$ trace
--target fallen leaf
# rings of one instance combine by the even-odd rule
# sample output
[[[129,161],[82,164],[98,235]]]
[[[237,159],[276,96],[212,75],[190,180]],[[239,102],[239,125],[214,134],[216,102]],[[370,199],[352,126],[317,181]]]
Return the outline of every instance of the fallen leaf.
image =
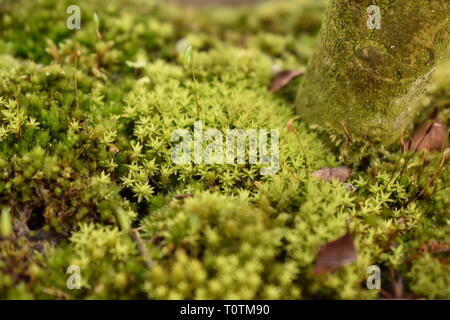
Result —
[[[343,184],[345,188],[348,192],[354,192],[358,189],[356,187],[349,183],[345,183]]]
[[[316,178],[322,179],[330,183],[331,183],[333,179],[337,179],[341,182],[343,182],[347,179],[351,172],[350,168],[343,166],[341,166],[336,168],[324,167],[312,173],[312,176]]]
[[[449,244],[443,243],[441,243],[435,240],[430,240],[426,243],[421,245],[420,250],[421,252],[426,253],[428,252],[433,253],[443,253],[450,252],[450,242]]]
[[[416,130],[408,142],[406,143],[405,148],[406,151],[411,150],[413,151],[418,150],[430,150],[428,151],[436,150],[440,151],[449,147],[448,129],[444,124],[437,120],[427,120],[420,126]]]
[[[350,233],[348,233],[336,240],[328,243],[321,247],[319,251],[316,256],[315,264],[313,272],[314,274],[318,275],[330,272],[335,270],[356,260],[357,256],[356,248],[355,247],[353,237]]]
[[[270,88],[271,93],[272,92],[276,92],[285,86],[291,81],[295,78],[303,74],[302,72],[298,71],[285,70],[277,73],[272,80]]]

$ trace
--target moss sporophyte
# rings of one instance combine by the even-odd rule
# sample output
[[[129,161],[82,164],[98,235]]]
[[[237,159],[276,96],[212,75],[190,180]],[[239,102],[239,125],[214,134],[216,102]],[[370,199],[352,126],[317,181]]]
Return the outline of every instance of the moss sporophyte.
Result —
[[[209,164],[246,164],[246,142],[248,137],[248,163],[266,165],[259,170],[262,175],[272,175],[277,173],[279,169],[279,129],[271,129],[270,155],[269,152],[268,131],[264,129],[226,129],[224,134],[217,129],[210,128],[203,130],[203,121],[195,121],[193,135],[186,129],[178,129],[172,132],[172,141],[177,142],[182,139],[173,149],[171,155],[172,161],[177,164],[200,164],[204,163]],[[203,144],[207,142],[210,142],[204,149]],[[225,156],[224,153],[224,144],[225,146]]]

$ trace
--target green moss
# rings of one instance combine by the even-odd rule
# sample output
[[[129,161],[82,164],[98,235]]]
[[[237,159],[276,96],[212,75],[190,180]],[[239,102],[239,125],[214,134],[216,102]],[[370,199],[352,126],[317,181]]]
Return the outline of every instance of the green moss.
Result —
[[[343,133],[343,122],[352,135],[371,139],[388,145],[399,139],[402,130],[409,130],[416,114],[422,111],[419,98],[425,89],[437,62],[439,62],[450,42],[448,31],[449,25],[450,4],[440,0],[420,2],[380,0],[378,1],[349,1],[345,3],[331,0],[315,52],[309,64],[298,93],[296,104],[298,113],[309,123],[322,125],[327,124],[336,132]],[[366,25],[367,17],[366,8],[374,4],[378,5],[382,11],[382,27],[378,30],[369,30]]]
[[[33,2],[19,1],[0,8],[0,208],[8,208],[12,231],[0,236],[0,298],[73,299],[149,298],[166,299],[217,299],[378,298],[381,292],[365,288],[367,266],[378,264],[385,278],[391,269],[399,270],[405,280],[408,294],[426,298],[449,297],[444,257],[431,254],[415,259],[415,254],[422,244],[432,239],[443,243],[449,239],[448,198],[445,190],[450,180],[449,166],[444,166],[432,186],[426,183],[442,162],[439,153],[417,153],[398,177],[398,165],[406,162],[397,145],[389,149],[355,138],[353,143],[320,127],[308,126],[301,120],[293,123],[294,134],[285,124],[294,116],[292,93],[295,83],[274,95],[267,90],[275,65],[283,69],[303,69],[313,47],[326,1],[284,1],[263,3],[254,8],[190,10],[139,0],[129,0],[125,10],[119,1],[82,3],[82,30],[70,31],[65,28],[65,1],[38,0]],[[274,176],[261,176],[260,165],[239,164],[217,165],[176,165],[171,161],[172,131],[183,128],[190,130],[199,118],[208,128],[280,129],[280,171]],[[313,275],[313,262],[320,246],[343,235],[349,229],[354,233],[358,256],[356,262],[322,276]],[[443,108],[439,115],[448,125],[450,121],[446,59],[436,73],[428,96],[420,102],[428,109],[437,104]],[[353,170],[348,182],[358,189],[352,193],[338,182],[330,184],[311,177],[311,173],[323,166],[349,165]],[[194,65],[197,87],[184,63],[181,47],[186,41],[194,47]],[[79,265],[81,273],[81,290],[71,290],[66,287],[68,266]],[[98,40],[92,14],[98,12],[102,40]],[[200,109],[197,115],[194,92],[198,94]],[[439,278],[440,284],[430,289],[429,285]]]

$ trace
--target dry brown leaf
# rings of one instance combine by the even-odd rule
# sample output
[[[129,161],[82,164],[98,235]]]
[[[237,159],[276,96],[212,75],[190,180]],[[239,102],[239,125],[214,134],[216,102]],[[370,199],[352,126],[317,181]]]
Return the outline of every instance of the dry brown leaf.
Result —
[[[447,128],[444,124],[437,120],[427,120],[420,126],[416,130],[413,135],[410,139],[405,146],[405,151],[412,150],[410,151],[419,150],[430,150],[428,151],[436,150],[440,151],[449,147],[449,143],[448,132]]]
[[[276,92],[285,86],[291,81],[295,78],[303,74],[303,73],[299,71],[285,70],[277,73],[272,80],[270,88],[271,93],[272,92]]]
[[[357,256],[357,252],[354,243],[353,237],[350,233],[346,233],[345,235],[338,239],[334,241],[328,243],[321,247],[316,257],[315,265],[313,270],[314,274],[318,275],[330,272],[335,270],[356,260]]]
[[[404,297],[404,287],[403,280],[399,272],[397,271],[393,271],[391,268],[391,278],[392,294],[393,298],[398,299],[400,299]]]
[[[350,168],[343,166],[341,166],[336,168],[324,167],[312,173],[312,176],[316,178],[322,179],[330,183],[331,183],[333,179],[337,179],[341,182],[343,182],[347,179],[351,172]]]

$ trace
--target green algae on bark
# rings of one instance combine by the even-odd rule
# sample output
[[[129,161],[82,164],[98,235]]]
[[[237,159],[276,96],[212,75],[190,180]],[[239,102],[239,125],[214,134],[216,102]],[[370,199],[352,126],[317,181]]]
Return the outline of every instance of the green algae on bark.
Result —
[[[443,55],[450,42],[450,2],[446,0],[418,1],[402,0],[398,1],[384,0],[375,1],[333,0],[330,4],[321,31],[316,49],[311,59],[298,91],[296,106],[299,113],[307,122],[327,126],[343,133],[345,128],[354,136],[379,140],[387,144],[398,138],[402,130],[410,125],[420,105],[417,99],[424,90],[437,62]],[[367,27],[367,8],[374,3],[381,8],[381,28],[372,30]]]
[[[450,180],[450,166],[446,166],[432,179],[442,162],[442,154],[432,152],[411,157],[401,176],[395,166],[406,162],[399,149],[353,143],[347,153],[333,136],[329,139],[341,150],[333,150],[319,138],[320,130],[310,128],[301,120],[293,121],[291,89],[296,87],[294,81],[274,95],[268,89],[274,64],[287,71],[296,68],[309,58],[326,0],[279,0],[239,9],[206,8],[187,10],[153,0],[116,0],[93,0],[82,4],[82,28],[75,32],[65,29],[66,11],[72,0],[18,0],[0,8],[0,211],[6,210],[0,240],[0,299],[315,299],[369,299],[385,296],[378,290],[367,290],[367,266],[378,265],[385,280],[393,269],[404,278],[406,298],[450,298],[450,266],[445,260],[449,253],[422,250],[424,244],[447,245],[450,235],[448,184]],[[172,148],[171,133],[178,128],[192,128],[197,119],[192,77],[175,48],[185,40],[195,49],[195,68],[202,120],[210,128],[280,128],[280,169],[276,176],[261,176],[257,165],[174,165],[170,160]],[[340,237],[348,231],[353,231],[358,260],[331,273],[314,276],[314,256],[322,245]],[[447,128],[450,124],[450,53],[438,67],[428,94],[427,106],[442,105],[439,116]],[[329,183],[311,176],[318,168],[345,165],[353,169],[348,181],[357,189],[350,192],[338,181]],[[80,267],[81,289],[68,289],[68,266]],[[106,47],[110,49],[102,56],[101,77],[91,69],[98,66],[97,55]],[[93,13],[101,18],[102,41],[97,39]],[[72,57],[79,50],[76,68]]]

